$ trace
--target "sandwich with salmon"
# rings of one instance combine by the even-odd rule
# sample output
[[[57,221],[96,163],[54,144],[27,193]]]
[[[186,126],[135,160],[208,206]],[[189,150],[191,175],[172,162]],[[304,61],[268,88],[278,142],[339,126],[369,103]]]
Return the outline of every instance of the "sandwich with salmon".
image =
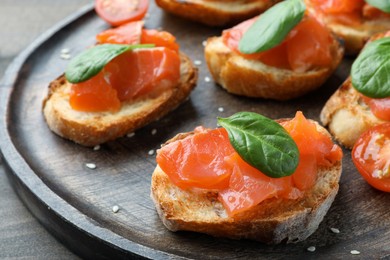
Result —
[[[197,81],[197,71],[188,56],[180,52],[174,36],[167,32],[143,29],[143,21],[131,23],[105,31],[97,35],[98,44],[82,53],[71,61],[68,66],[65,74],[50,83],[48,94],[43,103],[43,111],[47,124],[52,131],[65,138],[85,146],[94,146],[126,135],[165,115],[177,107],[188,98]]]
[[[214,236],[235,239],[250,239],[273,244],[284,242],[290,243],[304,240],[314,232],[323,219],[337,194],[342,167],[342,150],[332,142],[331,137],[327,131],[314,121],[306,119],[300,111],[294,118],[274,121],[258,114],[250,112],[240,112],[228,118],[219,118],[218,122],[223,127],[214,129],[199,127],[192,132],[179,134],[167,142],[158,150],[156,159],[158,164],[153,173],[151,184],[151,196],[155,204],[158,214],[166,228],[172,231],[191,231],[204,233]]]
[[[376,34],[370,40],[354,62],[351,69],[351,74],[334,94],[329,99],[321,111],[320,118],[323,125],[328,127],[333,136],[343,145],[348,148],[352,148],[361,134],[374,126],[390,121],[390,78],[389,73],[390,67],[389,63],[390,57],[390,30],[389,32]]]
[[[223,31],[222,36],[209,38],[205,47],[205,58],[210,72],[215,82],[231,93],[244,96],[280,100],[287,100],[301,96],[320,87],[338,66],[343,56],[343,47],[335,36],[314,17],[307,14],[305,4],[300,0],[289,0],[276,4],[258,17],[243,22],[232,28]]]
[[[377,33],[387,31],[390,27],[390,2],[385,0],[305,0],[309,10],[315,16],[335,33],[344,40],[345,44],[346,54],[356,55],[363,47],[367,40],[373,35]]]
[[[263,12],[276,3],[281,0],[184,0],[180,1],[174,0],[156,0],[156,4],[163,9],[168,12],[181,17],[210,26],[221,26],[232,25],[250,18]]]

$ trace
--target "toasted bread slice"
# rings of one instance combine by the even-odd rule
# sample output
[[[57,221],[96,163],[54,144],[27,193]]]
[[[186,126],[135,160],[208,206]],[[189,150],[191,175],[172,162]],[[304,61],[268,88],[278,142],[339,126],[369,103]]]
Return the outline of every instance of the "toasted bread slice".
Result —
[[[330,207],[338,191],[342,167],[341,160],[330,167],[323,167],[318,169],[316,182],[315,186],[305,192],[304,197],[294,200],[278,198],[271,198],[266,200],[246,211],[229,218],[221,202],[217,199],[218,195],[216,192],[199,189],[183,190],[174,185],[158,165],[152,174],[151,189],[151,196],[154,202],[159,216],[166,227],[172,231],[192,231],[204,233],[214,236],[235,239],[251,239],[272,244],[284,242],[290,243],[304,240],[316,230]],[[168,143],[185,137],[191,133],[179,135],[171,139]],[[317,124],[317,128],[329,135],[325,129]]]
[[[374,126],[386,122],[380,119],[379,119],[372,113],[370,109],[363,101],[360,93],[353,88],[350,77],[348,78],[336,92],[332,95],[323,108],[320,115],[320,119],[323,125],[328,127],[332,135],[344,146],[351,149],[358,138],[365,131]]]
[[[215,81],[229,92],[235,94],[251,97],[264,98],[279,100],[286,100],[298,97],[315,89],[321,86],[336,68],[340,62],[343,56],[343,48],[335,38],[330,48],[333,58],[332,63],[329,67],[303,72],[295,72],[291,70],[281,69],[269,66],[259,61],[247,59],[235,53],[223,43],[222,37],[213,37],[208,39],[205,49],[205,58],[210,72]]]
[[[161,118],[180,104],[185,101],[196,84],[198,72],[188,57],[181,53],[180,56],[181,63],[180,70],[180,79],[179,83],[171,88],[168,88],[158,95],[142,97],[127,103],[123,103],[119,112],[81,112],[72,109],[69,103],[69,96],[71,84],[67,81],[63,75],[50,83],[49,92],[43,103],[43,112],[48,125],[51,130],[57,134],[65,138],[85,146],[94,146],[118,138],[134,131],[157,119]]]
[[[315,12],[313,7],[310,5],[310,1],[306,1],[310,12],[315,13],[315,16],[325,24],[332,31],[337,35],[344,40],[345,48],[345,53],[349,55],[354,55],[358,54],[365,44],[369,38],[373,35],[377,33],[382,32],[389,30],[390,26],[390,18],[380,18],[373,20],[364,19],[360,24],[351,25],[343,24],[336,20],[331,16],[326,15],[321,13]]]
[[[182,1],[172,0],[156,0],[157,5],[168,12],[190,20],[198,22],[211,26],[219,26],[232,25],[257,15],[263,12],[276,3],[281,0],[205,0],[186,0]]]

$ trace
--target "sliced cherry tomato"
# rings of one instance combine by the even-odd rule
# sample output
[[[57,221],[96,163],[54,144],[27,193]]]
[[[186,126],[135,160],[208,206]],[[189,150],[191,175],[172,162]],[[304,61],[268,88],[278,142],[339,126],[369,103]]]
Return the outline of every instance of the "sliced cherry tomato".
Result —
[[[143,19],[148,9],[149,4],[149,0],[96,0],[95,5],[95,9],[98,15],[104,20],[109,23],[113,26],[118,26],[126,23],[131,21],[135,21]]]
[[[363,133],[356,142],[352,151],[352,159],[357,169],[364,179],[373,187],[382,191],[390,192],[390,123],[386,123],[374,127]]]
[[[383,120],[390,121],[390,97],[387,98],[375,99],[364,96],[363,95],[363,100],[370,108],[372,113],[378,118]]]

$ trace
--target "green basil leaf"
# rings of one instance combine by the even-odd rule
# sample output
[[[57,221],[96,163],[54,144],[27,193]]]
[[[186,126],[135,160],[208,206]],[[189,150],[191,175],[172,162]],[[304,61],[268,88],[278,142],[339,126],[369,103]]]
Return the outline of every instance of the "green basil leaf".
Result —
[[[383,12],[390,13],[390,0],[365,0],[365,2],[372,6],[373,6],[383,11]]]
[[[287,0],[275,5],[262,14],[248,30],[244,34],[239,43],[239,50],[241,53],[250,54],[268,50],[280,44],[291,30],[301,21],[305,13],[306,7],[302,0]]]
[[[385,37],[369,43],[365,47],[354,62],[351,69],[351,74],[352,84],[356,90],[366,96],[373,98],[385,98],[390,96],[390,37]]]
[[[65,74],[67,80],[72,83],[79,83],[85,81],[98,74],[102,70],[104,66],[114,58],[123,53],[130,50],[138,48],[149,48],[155,46],[152,44],[127,45],[119,44],[103,44],[101,45],[97,45],[84,51],[74,58],[70,62],[67,67]]]
[[[299,162],[299,151],[297,145],[287,131],[278,123],[270,119],[258,114],[250,112],[239,112],[227,118],[218,118],[218,123],[227,130],[231,144],[241,157],[245,161],[265,174],[270,177],[278,178],[290,175],[295,172]]]

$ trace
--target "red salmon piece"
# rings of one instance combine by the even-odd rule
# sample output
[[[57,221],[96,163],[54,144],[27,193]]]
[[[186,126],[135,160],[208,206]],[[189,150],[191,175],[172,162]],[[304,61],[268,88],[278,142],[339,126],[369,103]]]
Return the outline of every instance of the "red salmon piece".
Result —
[[[118,27],[109,29],[102,32],[96,35],[96,39],[98,43],[102,44],[106,43],[115,44],[137,44],[141,43],[141,38],[142,30],[144,23],[143,21],[138,21],[136,22],[131,22]]]
[[[230,144],[226,130],[221,128],[212,130],[201,128],[197,128],[194,135],[188,137],[169,144],[160,149],[156,158],[158,164],[161,168],[170,178],[174,184],[183,189],[193,188],[218,189],[225,188],[228,184],[231,173],[231,168],[224,158],[235,152],[233,148]]]
[[[121,106],[121,104],[117,96],[117,91],[108,83],[104,77],[104,73],[101,72],[93,78],[81,83],[71,85],[70,101],[69,101],[72,108],[79,111],[91,112],[95,112],[108,111],[115,112],[119,110]]]
[[[154,91],[159,91],[176,85],[180,79],[180,59],[177,53],[169,49],[159,47],[161,48],[153,48],[139,49],[132,51],[126,52],[118,56],[105,66],[104,71],[113,88],[117,90],[119,100],[124,101],[138,97]]]

